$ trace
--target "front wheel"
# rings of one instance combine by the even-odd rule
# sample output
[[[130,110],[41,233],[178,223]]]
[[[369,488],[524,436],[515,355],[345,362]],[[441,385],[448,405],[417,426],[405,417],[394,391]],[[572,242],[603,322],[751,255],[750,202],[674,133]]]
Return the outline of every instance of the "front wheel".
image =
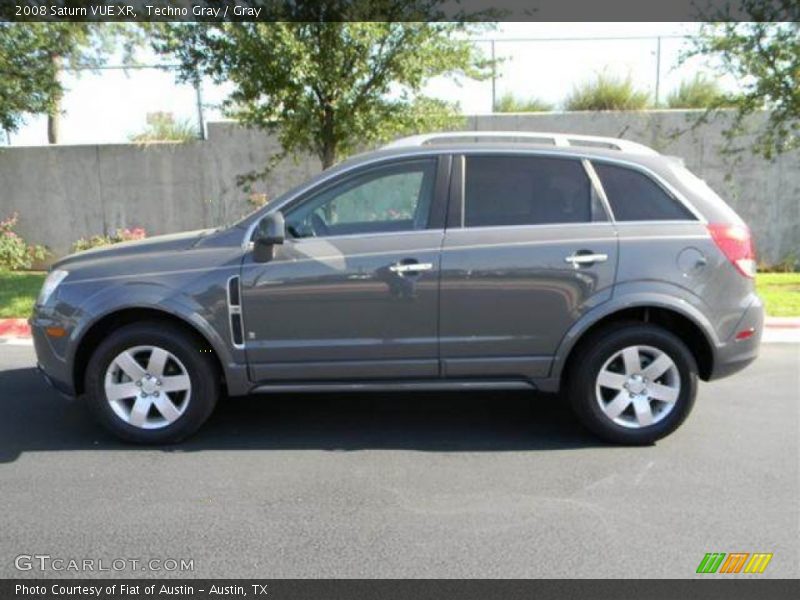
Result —
[[[98,346],[87,366],[85,386],[88,406],[96,418],[115,435],[127,441],[148,444],[161,444],[178,442],[196,431],[210,415],[216,403],[219,391],[217,371],[208,354],[201,353],[202,344],[193,336],[176,327],[160,323],[136,323],[124,327],[112,334]]]
[[[696,396],[698,371],[694,356],[680,339],[665,329],[650,324],[622,323],[602,330],[580,346],[568,376],[568,394],[574,411],[583,424],[601,438],[613,442],[627,444],[649,444],[673,432],[689,414]]]

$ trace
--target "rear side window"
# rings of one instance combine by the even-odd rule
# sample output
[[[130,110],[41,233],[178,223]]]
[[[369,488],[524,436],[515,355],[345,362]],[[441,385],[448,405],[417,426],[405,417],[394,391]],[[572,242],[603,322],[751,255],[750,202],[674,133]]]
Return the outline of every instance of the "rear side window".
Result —
[[[605,213],[597,214],[599,203],[593,203],[593,189],[582,164],[578,160],[525,156],[466,156],[466,164],[464,200],[464,227],[581,223],[605,219]]]
[[[690,211],[645,174],[635,170],[608,164],[594,163],[593,165],[601,181],[616,221],[689,220],[696,220]]]

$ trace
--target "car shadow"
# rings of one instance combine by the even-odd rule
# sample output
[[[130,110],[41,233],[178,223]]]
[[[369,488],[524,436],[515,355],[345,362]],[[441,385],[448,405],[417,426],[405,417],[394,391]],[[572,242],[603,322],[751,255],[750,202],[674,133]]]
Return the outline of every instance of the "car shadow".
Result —
[[[563,401],[556,396],[521,392],[406,392],[335,394],[287,394],[221,398],[213,415],[197,434],[179,445],[155,447],[168,452],[251,449],[311,449],[331,451],[355,451],[369,449],[397,449],[436,452],[555,450],[583,448],[604,445],[580,427]],[[12,462],[25,452],[108,449],[135,450],[145,448],[120,442],[95,423],[80,400],[66,400],[46,385],[34,368],[0,371],[0,402],[3,417],[0,421],[0,462]]]

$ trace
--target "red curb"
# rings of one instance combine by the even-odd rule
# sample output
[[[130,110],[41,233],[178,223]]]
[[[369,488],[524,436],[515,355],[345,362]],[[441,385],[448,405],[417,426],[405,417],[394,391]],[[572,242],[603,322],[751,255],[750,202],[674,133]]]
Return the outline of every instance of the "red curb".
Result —
[[[31,332],[30,327],[26,319],[0,319],[0,337],[31,337]]]

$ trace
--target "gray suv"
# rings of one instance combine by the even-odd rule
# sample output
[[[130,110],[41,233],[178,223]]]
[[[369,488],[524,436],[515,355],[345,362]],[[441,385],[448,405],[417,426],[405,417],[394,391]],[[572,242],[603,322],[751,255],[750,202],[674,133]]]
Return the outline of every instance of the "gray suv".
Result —
[[[630,444],[650,443],[674,431],[691,411],[698,383],[730,375],[757,358],[763,320],[763,305],[754,290],[755,259],[748,228],[729,206],[677,160],[626,140],[549,133],[471,132],[416,136],[341,163],[229,227],[159,237],[71,255],[55,264],[44,285],[31,320],[39,367],[49,382],[64,394],[84,396],[93,414],[118,437],[141,443],[174,443],[195,432],[210,415],[219,396],[306,391],[521,389],[563,393],[584,425],[605,440]]]

